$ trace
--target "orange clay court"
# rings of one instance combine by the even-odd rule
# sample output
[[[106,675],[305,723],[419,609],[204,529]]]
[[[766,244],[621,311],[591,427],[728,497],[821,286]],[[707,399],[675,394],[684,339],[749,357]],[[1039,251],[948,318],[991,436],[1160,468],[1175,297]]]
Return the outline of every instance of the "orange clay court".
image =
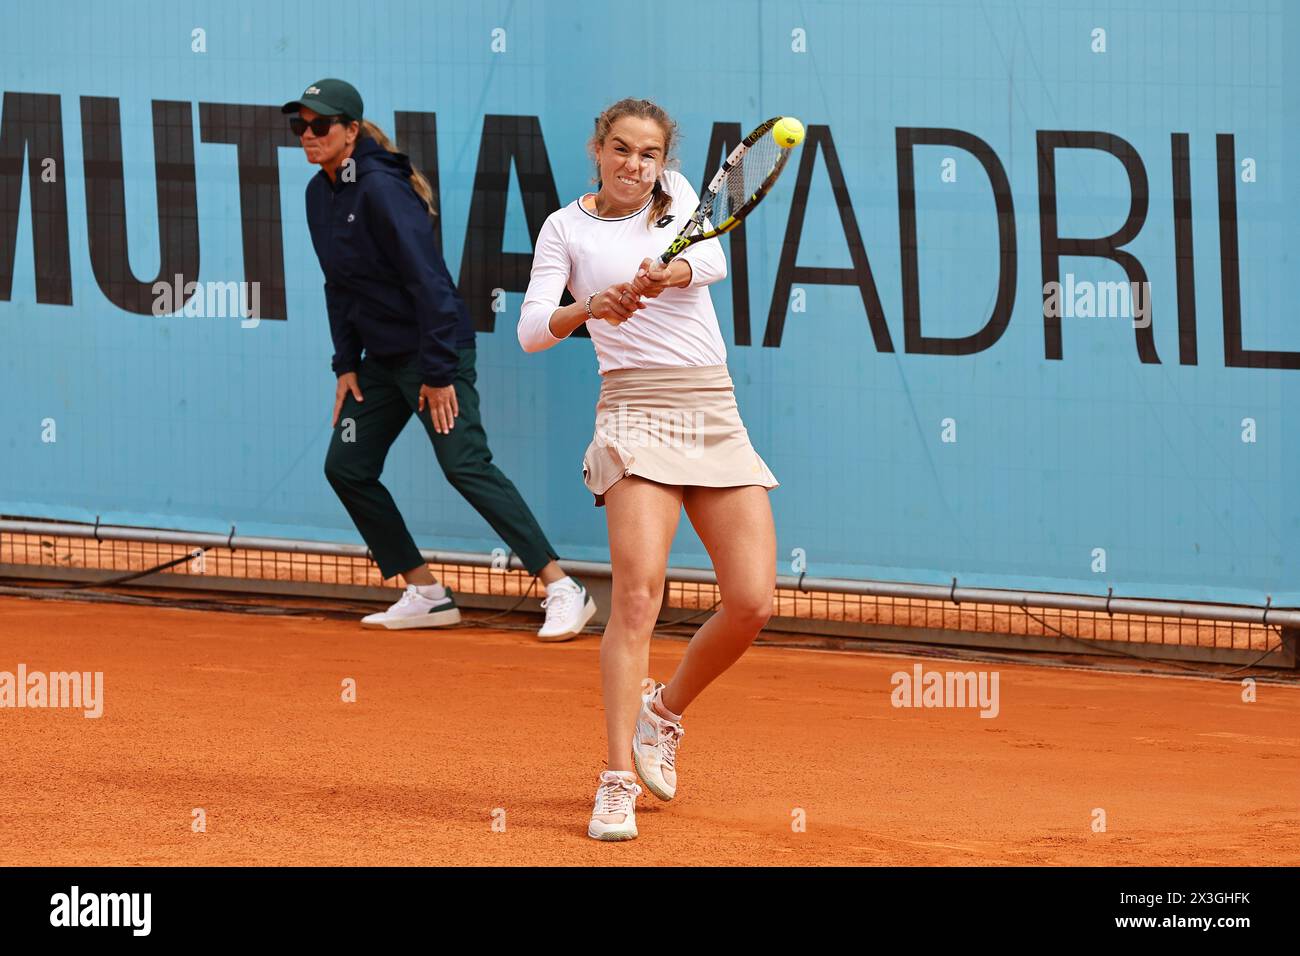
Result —
[[[1240,683],[875,654],[754,647],[686,715],[680,797],[666,806],[647,794],[638,801],[639,840],[605,845],[585,836],[594,776],[604,766],[597,637],[543,646],[521,631],[376,632],[332,618],[279,617],[2,597],[0,603],[0,669],[103,671],[104,715],[96,721],[74,710],[0,710],[5,772],[0,779],[0,865],[931,865],[935,864],[1290,865],[1300,864],[1300,686],[1259,683],[1257,703],[1242,705]],[[1000,714],[990,721],[973,709],[895,709],[889,676],[920,661],[929,670],[996,669],[1000,675]],[[656,638],[651,673],[668,675],[686,645]],[[1107,813],[1107,833],[1090,831],[1094,807]],[[356,680],[357,702],[341,701],[343,679]],[[207,832],[190,830],[195,807],[206,811]],[[791,829],[796,807],[806,813],[806,832]],[[505,810],[503,833],[492,829],[495,809]]]

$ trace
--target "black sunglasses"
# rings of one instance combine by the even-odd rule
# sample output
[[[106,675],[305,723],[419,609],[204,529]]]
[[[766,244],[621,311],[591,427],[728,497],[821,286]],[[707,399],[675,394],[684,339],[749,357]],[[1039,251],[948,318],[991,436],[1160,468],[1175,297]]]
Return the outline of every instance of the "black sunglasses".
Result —
[[[289,123],[293,135],[300,137],[304,135],[309,127],[315,136],[319,138],[328,135],[332,126],[336,123],[343,123],[342,117],[336,116],[319,116],[309,122],[296,115],[290,118]]]

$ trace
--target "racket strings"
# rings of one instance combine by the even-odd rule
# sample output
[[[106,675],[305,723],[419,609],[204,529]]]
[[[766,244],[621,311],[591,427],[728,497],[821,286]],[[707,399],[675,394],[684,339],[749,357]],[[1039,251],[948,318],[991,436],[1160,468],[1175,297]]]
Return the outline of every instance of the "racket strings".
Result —
[[[719,188],[708,218],[715,224],[725,220],[743,207],[771,174],[784,154],[788,153],[788,148],[781,147],[770,136],[764,135],[742,155],[735,166],[729,170]]]

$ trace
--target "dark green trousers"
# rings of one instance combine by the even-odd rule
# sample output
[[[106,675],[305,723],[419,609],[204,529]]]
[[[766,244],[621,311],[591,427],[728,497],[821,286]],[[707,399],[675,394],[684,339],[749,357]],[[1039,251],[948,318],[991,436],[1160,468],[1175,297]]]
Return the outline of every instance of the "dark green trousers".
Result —
[[[386,580],[425,563],[388,491],[379,480],[388,451],[418,407],[421,378],[417,357],[389,361],[366,356],[358,371],[358,384],[365,401],[357,402],[349,391],[340,412],[325,461],[325,474],[361,534]],[[454,384],[459,410],[453,429],[446,435],[435,432],[428,409],[417,415],[433,444],[434,452],[447,480],[479,513],[533,574],[558,556],[512,482],[494,465],[481,422],[475,370],[476,349],[462,349]]]

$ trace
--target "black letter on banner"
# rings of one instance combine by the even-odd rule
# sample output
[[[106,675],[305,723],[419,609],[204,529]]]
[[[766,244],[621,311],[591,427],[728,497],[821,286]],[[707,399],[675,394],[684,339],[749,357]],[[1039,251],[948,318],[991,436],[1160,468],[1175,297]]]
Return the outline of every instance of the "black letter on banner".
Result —
[[[560,206],[538,117],[487,114],[485,118],[458,285],[478,331],[493,332],[492,290],[525,291],[530,277],[532,253],[506,253],[503,248],[509,181],[512,160],[516,169],[530,237],[534,245],[546,217]]]
[[[279,106],[256,106],[214,103],[199,103],[202,142],[235,144],[238,166],[245,281],[260,283],[260,319],[287,319],[278,157],[278,148],[301,148],[300,140],[293,135]]]
[[[11,299],[16,251],[24,153],[29,157],[28,180],[30,194],[36,301],[42,304],[72,305],[72,294],[66,190],[67,174],[63,151],[61,105],[59,95],[5,92],[3,96],[3,119],[0,125],[0,301]],[[54,160],[55,181],[42,181],[43,164],[46,159]]]
[[[1069,131],[1041,130],[1037,133],[1042,277],[1044,286],[1043,305],[1046,358],[1060,360],[1062,356],[1060,315],[1048,316],[1046,287],[1050,283],[1060,284],[1060,256],[1108,258],[1122,266],[1130,283],[1139,283],[1142,290],[1149,288],[1145,271],[1139,260],[1121,248],[1132,240],[1143,226],[1148,208],[1148,182],[1144,167],[1136,150],[1125,140],[1112,134],[1096,131]],[[1054,152],[1056,148],[1093,149],[1108,152],[1123,164],[1129,179],[1131,198],[1129,214],[1120,229],[1106,237],[1085,239],[1058,236],[1057,220],[1055,162]],[[1135,329],[1138,353],[1142,364],[1160,364],[1155,347],[1152,320]],[[1152,304],[1149,296],[1143,295],[1148,319],[1152,318]]]
[[[1179,339],[1180,365],[1197,365],[1196,311],[1194,273],[1194,263],[1189,150],[1189,135],[1185,133],[1172,133],[1171,141],[1173,201],[1175,236],[1176,285],[1179,311]]]
[[[746,231],[742,227],[726,234],[730,249],[729,277],[731,281],[734,339],[737,346],[751,346],[750,319]],[[711,178],[721,166],[722,162],[743,138],[739,123],[726,123],[718,122],[713,125],[710,143],[706,155],[704,178],[696,194],[702,195]]]
[[[845,181],[829,129],[826,125],[811,125],[808,129],[794,189],[791,210],[784,239],[763,343],[764,347],[780,347],[791,288],[795,282],[859,286],[877,351],[894,352],[881,304],[858,228]],[[798,250],[816,156],[819,148],[823,150],[828,175],[853,264],[852,268],[821,268],[796,266]]]
[[[407,154],[414,169],[424,174],[431,186],[434,217],[434,230],[435,244],[439,255],[443,255],[442,222],[440,208],[440,192],[435,113],[397,111],[395,115],[395,135],[398,147]]]
[[[899,220],[906,353],[957,355],[973,354],[989,348],[1002,336],[1010,321],[1015,300],[1017,264],[1014,209],[1009,183],[1004,169],[992,148],[982,139],[961,130],[901,127],[896,130],[898,180],[900,193]],[[972,154],[981,162],[992,185],[998,219],[1000,262],[998,290],[991,317],[983,328],[973,334],[959,338],[929,337],[922,333],[921,322],[913,149],[914,145],[949,145]]]
[[[198,279],[200,259],[191,102],[154,100],[152,104],[156,189],[160,256],[157,276],[145,281],[136,280],[129,258],[119,101],[115,98],[82,96],[81,109],[89,254],[96,281],[106,298],[123,311],[151,315],[156,297],[152,287],[157,281],[172,285],[179,273],[182,285]]]
[[[1219,205],[1219,220],[1225,366],[1234,367],[1300,370],[1300,352],[1287,351],[1254,350],[1242,348],[1242,323],[1236,199],[1236,167],[1234,138],[1232,134],[1218,134],[1216,138]]]

